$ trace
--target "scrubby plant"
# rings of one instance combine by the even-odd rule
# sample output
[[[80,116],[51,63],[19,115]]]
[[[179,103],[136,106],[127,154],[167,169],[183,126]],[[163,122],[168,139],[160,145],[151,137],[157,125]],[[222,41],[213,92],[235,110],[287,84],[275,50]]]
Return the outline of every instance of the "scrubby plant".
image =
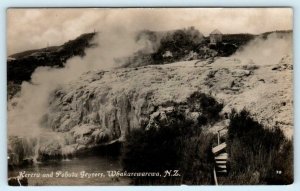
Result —
[[[165,170],[179,170],[180,177],[138,177],[133,178],[133,184],[208,184],[212,183],[211,174],[213,167],[213,156],[211,152],[212,138],[212,134],[204,134],[198,126],[190,127],[191,123],[187,121],[181,121],[179,120],[170,126],[163,126],[158,129],[153,128],[147,131],[142,129],[134,129],[126,138],[126,143],[124,146],[124,154],[122,159],[124,170],[132,172],[160,172],[162,176],[164,175]]]
[[[169,32],[165,35],[163,37],[160,41],[159,47],[158,48],[156,52],[152,54],[152,58],[155,63],[160,64],[164,62],[163,54],[167,51],[169,51],[173,54],[171,60],[169,57],[168,62],[170,62],[177,61],[181,59],[185,56],[191,51],[197,52],[199,46],[204,40],[203,34],[201,34],[198,30],[193,27],[188,27],[190,28],[177,30],[175,31]]]
[[[187,99],[187,103],[191,111],[196,111],[201,113],[199,117],[198,118],[199,122],[201,125],[205,125],[207,123],[212,123],[216,121],[220,118],[219,113],[223,108],[223,103],[220,103],[217,101],[211,96],[210,95],[199,92],[195,92]]]
[[[266,128],[252,118],[249,112],[244,109],[239,112],[232,110],[230,117],[230,123],[229,125],[227,142],[229,155],[230,172],[230,176],[227,183],[240,184],[289,184],[293,182],[292,163],[293,159],[292,142],[286,138],[283,133],[277,126],[272,129]]]
[[[200,93],[195,93],[190,96],[186,103],[181,103],[169,102],[162,105],[169,107],[174,106],[175,110],[168,114],[168,123],[159,123],[156,127],[148,129],[142,128],[132,130],[130,134],[126,137],[126,141],[124,147],[122,160],[124,170],[136,172],[159,172],[163,174],[165,170],[179,170],[181,177],[169,177],[165,178],[159,177],[137,177],[133,178],[133,184],[210,184],[213,182],[212,175],[211,177],[214,164],[213,155],[211,149],[213,142],[213,135],[202,130],[202,126],[219,118],[215,117],[222,108],[222,104],[220,104],[210,96]],[[185,111],[180,109],[185,105],[192,111],[201,113],[201,120],[196,121],[186,118]]]

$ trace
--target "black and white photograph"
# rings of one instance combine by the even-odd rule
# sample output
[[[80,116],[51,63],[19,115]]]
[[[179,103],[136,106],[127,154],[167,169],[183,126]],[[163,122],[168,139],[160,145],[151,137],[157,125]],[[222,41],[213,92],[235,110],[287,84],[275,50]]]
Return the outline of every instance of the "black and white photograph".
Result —
[[[6,12],[7,87],[7,181],[9,186],[107,186],[220,185],[289,185],[294,183],[294,152],[293,47],[293,9],[288,7],[202,8],[177,8],[8,8]]]

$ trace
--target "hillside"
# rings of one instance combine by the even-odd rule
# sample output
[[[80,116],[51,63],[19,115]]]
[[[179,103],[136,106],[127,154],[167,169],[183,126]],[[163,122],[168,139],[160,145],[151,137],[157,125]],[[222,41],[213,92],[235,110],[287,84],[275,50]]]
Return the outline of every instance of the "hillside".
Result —
[[[89,33],[81,35],[75,39],[67,42],[60,46],[55,46],[39,49],[34,50],[30,50],[10,55],[7,61],[7,71],[8,93],[8,97],[11,98],[17,92],[20,90],[20,84],[24,81],[29,81],[34,70],[38,67],[44,66],[55,67],[63,67],[65,62],[70,58],[75,56],[79,56],[83,57],[85,54],[85,49],[95,46],[92,41],[96,33]]]

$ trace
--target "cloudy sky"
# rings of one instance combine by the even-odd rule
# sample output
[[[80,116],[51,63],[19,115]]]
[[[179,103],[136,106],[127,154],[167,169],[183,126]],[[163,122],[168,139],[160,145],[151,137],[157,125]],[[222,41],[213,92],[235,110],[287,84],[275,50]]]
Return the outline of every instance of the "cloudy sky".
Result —
[[[117,31],[121,34],[123,31],[128,30],[132,31],[144,29],[157,30],[169,30],[192,26],[200,30],[204,35],[208,35],[211,31],[217,28],[223,33],[252,33],[256,34],[268,31],[292,29],[292,9],[288,8],[236,8],[232,9],[228,8],[176,9],[144,9],[140,8],[134,9],[101,9],[95,8],[65,9],[7,9],[7,47],[8,55],[30,49],[42,48],[49,44],[50,46],[55,45],[59,45],[78,36],[82,33],[105,30],[112,30]]]

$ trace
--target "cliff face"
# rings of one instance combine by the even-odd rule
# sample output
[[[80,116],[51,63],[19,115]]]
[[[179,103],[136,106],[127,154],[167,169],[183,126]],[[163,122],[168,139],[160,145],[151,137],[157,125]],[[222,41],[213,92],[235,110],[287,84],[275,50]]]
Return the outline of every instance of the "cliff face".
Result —
[[[259,121],[269,127],[278,126],[282,128],[288,137],[292,136],[293,119],[292,78],[292,60],[291,49],[279,53],[279,59],[268,58],[264,61],[258,59],[252,60],[240,55],[229,57],[218,58],[213,63],[205,61],[187,61],[161,65],[150,65],[137,68],[126,68],[103,71],[104,70],[91,71],[82,75],[79,79],[58,88],[49,95],[48,110],[41,121],[41,125],[44,129],[51,130],[51,134],[42,137],[35,152],[39,158],[48,158],[54,156],[70,155],[101,145],[109,144],[115,141],[124,140],[125,135],[135,128],[154,126],[156,121],[167,122],[172,113],[182,110],[185,116],[194,120],[201,114],[201,110],[192,109],[196,103],[186,104],[192,93],[199,92],[211,95],[224,104],[223,113],[227,113],[234,108],[239,110],[245,107]],[[12,146],[9,153],[14,153],[16,149]],[[183,107],[176,107],[177,103]],[[16,141],[14,138],[9,141]]]

